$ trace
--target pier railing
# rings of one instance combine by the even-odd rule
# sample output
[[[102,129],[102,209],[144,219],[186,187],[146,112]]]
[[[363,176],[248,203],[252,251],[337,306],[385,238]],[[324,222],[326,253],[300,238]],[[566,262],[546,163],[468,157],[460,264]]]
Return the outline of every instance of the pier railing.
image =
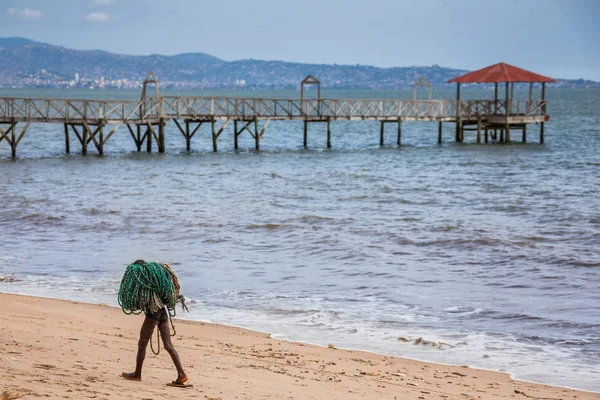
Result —
[[[93,100],[0,98],[0,120],[7,121],[12,120],[38,122],[47,122],[70,123],[81,121],[103,121],[107,123],[140,123],[165,119],[196,119],[227,118],[251,120],[255,118],[312,120],[327,119],[343,119],[354,120],[358,119],[391,120],[404,119],[427,120],[439,120],[456,118],[471,119],[493,115],[503,115],[507,114],[533,116],[544,115],[546,102],[541,100],[505,101],[481,100],[375,100],[353,99],[349,100],[327,99],[276,99],[254,98],[194,97],[167,97],[150,97],[143,101],[133,100]]]
[[[247,98],[163,97],[163,117],[168,118],[194,118],[213,117],[290,119],[319,118],[346,119],[396,119],[400,118],[423,119],[437,119],[457,117],[471,118],[493,114],[506,114],[506,106],[504,101],[482,100],[370,100],[356,99],[348,100],[326,99],[277,99]],[[512,101],[510,114],[542,115],[544,101]]]

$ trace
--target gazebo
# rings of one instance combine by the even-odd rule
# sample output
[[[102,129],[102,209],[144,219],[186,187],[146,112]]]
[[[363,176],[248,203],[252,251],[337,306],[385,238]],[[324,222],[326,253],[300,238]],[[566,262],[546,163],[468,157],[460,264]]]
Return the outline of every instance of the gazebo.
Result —
[[[510,131],[511,127],[523,130],[523,141],[526,142],[526,128],[528,123],[540,123],[540,143],[544,143],[544,124],[550,117],[546,115],[545,84],[551,82],[556,82],[556,80],[504,63],[498,63],[447,81],[451,83],[457,83],[457,118],[456,131],[457,141],[462,142],[465,122],[461,110],[460,91],[462,83],[494,83],[494,98],[493,107],[488,111],[484,121],[477,120],[478,130],[483,123],[486,131],[492,127],[495,132],[500,128],[501,135],[500,142],[510,142]],[[529,83],[529,99],[525,102],[514,102],[514,83]],[[533,83],[541,83],[541,100],[532,100]],[[498,100],[498,83],[505,83],[505,94],[503,102]]]

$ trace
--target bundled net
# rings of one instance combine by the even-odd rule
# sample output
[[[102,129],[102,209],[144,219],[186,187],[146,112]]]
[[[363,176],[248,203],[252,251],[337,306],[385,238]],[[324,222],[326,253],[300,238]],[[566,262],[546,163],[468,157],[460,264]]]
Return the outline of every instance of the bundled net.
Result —
[[[147,262],[142,265],[135,263],[128,265],[122,279],[118,295],[118,302],[125,314],[138,314],[149,311],[153,312],[165,306],[174,317],[175,307],[178,302],[182,303],[183,308],[187,309],[184,298],[180,293],[180,286],[176,276],[168,264],[152,262]]]

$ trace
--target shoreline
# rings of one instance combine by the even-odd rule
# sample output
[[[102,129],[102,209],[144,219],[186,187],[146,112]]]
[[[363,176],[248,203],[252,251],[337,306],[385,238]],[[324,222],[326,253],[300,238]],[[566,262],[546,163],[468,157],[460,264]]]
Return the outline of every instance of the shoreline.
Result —
[[[175,372],[166,351],[157,356],[148,351],[145,367],[144,381],[140,383],[126,381],[119,377],[120,372],[132,369],[142,317],[126,316],[118,307],[24,295],[0,293],[0,299],[5,305],[0,312],[6,323],[0,330],[0,343],[5,346],[0,355],[0,362],[7,366],[0,374],[0,394],[9,388],[29,392],[23,398],[47,394],[52,397],[81,398],[83,391],[91,391],[99,398],[150,398],[157,395],[167,398],[197,397],[201,395],[214,399],[242,398],[246,399],[279,398],[317,399],[380,398],[422,399],[439,398],[511,398],[600,399],[600,393],[514,380],[508,373],[432,363],[356,350],[323,347],[306,343],[271,338],[269,334],[233,326],[181,319],[174,319],[178,335],[173,340],[195,388],[184,391],[165,387],[165,383],[173,379]],[[133,397],[123,392],[135,390]],[[64,356],[57,360],[57,351]]]
[[[600,390],[596,391],[592,389],[580,388],[553,383],[549,383],[521,378],[513,372],[465,363],[454,363],[424,359],[408,355],[399,355],[361,348],[338,346],[336,345],[336,349],[361,352],[387,357],[391,357],[419,362],[428,364],[451,367],[461,367],[465,365],[472,369],[494,372],[508,375],[511,379],[522,382],[548,386],[590,393],[595,393],[600,394]],[[266,335],[276,340],[292,343],[298,343],[323,348],[327,348],[327,344],[322,344],[308,340],[295,339],[286,335],[272,337],[273,333],[256,327],[241,325],[236,325],[224,322],[218,322],[208,319],[197,319],[189,318],[187,313],[183,313],[178,309],[177,317],[174,320],[186,321],[219,326],[230,328],[236,328]],[[102,302],[98,302],[82,300],[73,300],[40,295],[35,295],[22,292],[4,292],[0,291],[0,295],[3,294],[53,300],[64,301],[81,304],[106,306],[122,312],[118,305],[113,305]]]

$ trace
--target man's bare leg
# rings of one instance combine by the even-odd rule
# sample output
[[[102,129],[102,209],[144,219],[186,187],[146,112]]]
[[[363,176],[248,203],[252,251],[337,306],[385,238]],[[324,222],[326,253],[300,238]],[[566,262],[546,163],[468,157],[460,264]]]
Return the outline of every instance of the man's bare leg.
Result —
[[[146,349],[150,340],[152,336],[153,331],[157,324],[157,321],[147,316],[146,317],[141,327],[140,334],[140,338],[138,342],[138,350],[136,360],[136,367],[135,372],[131,373],[122,372],[122,377],[129,380],[141,381],[142,373],[142,368],[143,364],[146,354]]]
[[[174,364],[177,370],[178,376],[175,382],[183,384],[188,380],[188,378],[184,371],[180,360],[178,354],[173,345],[171,340],[169,323],[167,319],[159,324],[158,323],[158,328],[163,341],[164,348],[168,352],[171,357]]]

